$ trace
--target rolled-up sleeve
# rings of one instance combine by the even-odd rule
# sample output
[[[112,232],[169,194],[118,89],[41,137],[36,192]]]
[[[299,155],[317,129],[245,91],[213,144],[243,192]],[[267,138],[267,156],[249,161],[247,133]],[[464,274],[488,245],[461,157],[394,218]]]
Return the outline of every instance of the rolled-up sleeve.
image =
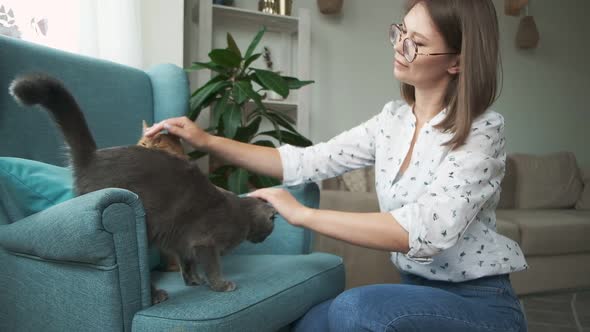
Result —
[[[280,154],[283,170],[283,185],[295,185],[305,182],[317,181],[337,176],[351,170],[373,165],[375,158],[375,135],[377,135],[380,118],[393,106],[389,102],[381,112],[362,124],[338,135],[328,141],[304,148],[288,145],[284,145],[278,148]]]
[[[389,212],[409,234],[409,251],[405,256],[418,262],[429,262],[431,257],[452,246],[456,243],[469,224],[473,221],[484,205],[495,193],[499,194],[501,181],[505,171],[505,153],[504,122],[503,117],[499,113],[494,113],[483,120],[474,122],[471,132],[463,146],[449,152],[436,171],[432,182],[427,186],[427,190],[416,201]]]

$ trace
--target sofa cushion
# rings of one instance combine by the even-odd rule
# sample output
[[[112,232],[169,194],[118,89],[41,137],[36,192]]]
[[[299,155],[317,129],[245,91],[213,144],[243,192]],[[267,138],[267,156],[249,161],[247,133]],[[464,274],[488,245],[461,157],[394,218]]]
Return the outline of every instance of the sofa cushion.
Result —
[[[497,207],[500,209],[510,209],[515,208],[516,202],[516,197],[515,199],[516,191],[516,170],[515,161],[512,155],[508,155],[506,159],[505,168],[505,174],[503,179],[501,183],[501,192],[499,201]]]
[[[275,331],[289,324],[305,313],[311,306],[338,295],[344,289],[344,268],[340,257],[324,253],[314,253],[306,255],[233,255],[224,257],[222,263],[225,278],[236,283],[237,289],[231,292],[214,292],[205,285],[194,287],[185,286],[179,273],[152,273],[152,282],[159,288],[166,290],[169,295],[168,300],[136,313],[132,323],[134,331]]]
[[[502,184],[502,196],[498,207],[505,208],[535,209],[540,208],[550,209],[569,208],[574,207],[582,191],[583,184],[578,166],[574,154],[570,152],[559,152],[540,156],[527,154],[512,154],[508,156],[506,166],[506,174]]]
[[[587,167],[582,169],[582,176],[584,184],[583,191],[581,195],[576,203],[576,209],[583,210],[590,210],[590,167]]]
[[[516,242],[520,245],[521,243],[521,237],[520,230],[517,224],[514,223],[497,217],[496,222],[497,232],[500,234],[505,236],[511,239]]]
[[[590,252],[590,241],[588,241],[588,234],[590,234],[590,211],[564,210],[530,209],[515,209],[513,210],[498,210],[497,213],[498,218],[513,223],[519,227],[521,238],[520,245],[523,251],[527,255],[552,255]]]
[[[321,190],[320,195],[320,208],[332,210],[354,212],[379,212],[380,210],[377,194],[373,192],[353,192],[333,190]]]

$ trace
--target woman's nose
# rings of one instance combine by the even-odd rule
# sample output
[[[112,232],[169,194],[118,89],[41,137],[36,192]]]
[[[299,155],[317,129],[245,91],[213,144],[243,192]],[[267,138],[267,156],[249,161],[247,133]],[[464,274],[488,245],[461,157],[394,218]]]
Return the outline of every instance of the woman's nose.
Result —
[[[399,55],[403,55],[403,49],[402,42],[398,39],[397,38],[396,42],[393,47],[395,52],[401,54]]]

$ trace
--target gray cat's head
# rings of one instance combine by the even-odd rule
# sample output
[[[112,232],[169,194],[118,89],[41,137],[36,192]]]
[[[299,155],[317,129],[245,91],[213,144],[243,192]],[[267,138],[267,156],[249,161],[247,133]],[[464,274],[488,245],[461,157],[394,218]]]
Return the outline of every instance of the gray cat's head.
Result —
[[[263,241],[271,234],[274,227],[274,221],[277,211],[269,204],[260,199],[252,197],[243,197],[239,200],[243,211],[250,218],[250,229],[247,235],[247,240],[254,243],[258,243]]]

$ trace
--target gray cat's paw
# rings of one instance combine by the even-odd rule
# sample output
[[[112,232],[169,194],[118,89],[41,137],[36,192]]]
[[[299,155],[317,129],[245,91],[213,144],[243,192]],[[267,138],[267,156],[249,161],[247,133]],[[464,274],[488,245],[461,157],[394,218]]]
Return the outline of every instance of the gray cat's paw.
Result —
[[[185,283],[185,285],[190,286],[196,286],[200,285],[204,283],[204,280],[202,279],[197,275],[187,276],[183,275],[183,279]]]
[[[215,291],[222,292],[227,292],[232,291],[236,289],[236,285],[234,282],[228,281],[222,281],[216,283],[210,284],[210,288]]]
[[[168,295],[166,291],[161,289],[157,289],[156,291],[152,290],[151,299],[152,297],[152,304],[154,305],[162,302],[168,299]]]

